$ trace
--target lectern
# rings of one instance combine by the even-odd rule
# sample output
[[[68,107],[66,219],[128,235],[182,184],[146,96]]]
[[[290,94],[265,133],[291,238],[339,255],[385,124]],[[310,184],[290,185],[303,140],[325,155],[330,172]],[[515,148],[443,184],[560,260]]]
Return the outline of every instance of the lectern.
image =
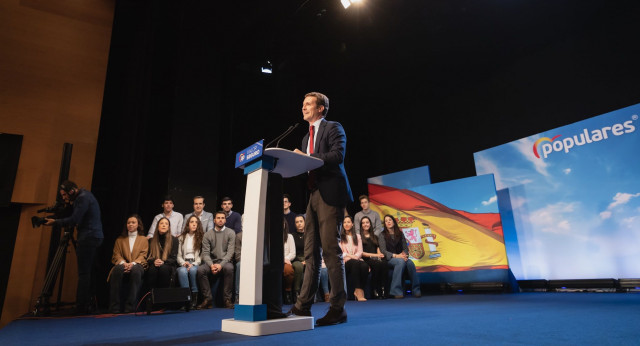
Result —
[[[267,243],[282,245],[282,221],[283,217],[282,196],[282,178],[289,178],[317,168],[323,165],[322,160],[281,148],[272,148],[264,149],[262,140],[236,154],[236,168],[242,168],[247,178],[244,214],[240,279],[239,302],[234,309],[234,318],[222,320],[222,331],[252,336],[256,336],[313,329],[314,323],[313,317],[293,316],[286,318],[267,320],[267,306],[263,302],[263,263],[270,258],[265,252],[265,229],[279,227],[280,238],[268,239]],[[283,260],[276,264],[283,266]],[[269,281],[266,285],[276,285]],[[272,202],[268,203],[268,194]],[[281,283],[282,277],[277,278]]]

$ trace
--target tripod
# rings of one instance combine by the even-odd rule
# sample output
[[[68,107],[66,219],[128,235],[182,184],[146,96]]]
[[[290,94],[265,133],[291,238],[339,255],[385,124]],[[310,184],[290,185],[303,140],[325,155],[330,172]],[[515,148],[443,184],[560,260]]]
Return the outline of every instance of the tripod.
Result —
[[[60,277],[56,305],[57,310],[61,304],[62,284],[64,279],[64,275],[67,249],[70,241],[76,249],[76,242],[73,236],[73,228],[69,229],[65,227],[64,230],[64,234],[59,243],[56,253],[47,273],[45,279],[42,291],[36,303],[33,313],[36,316],[45,316],[50,314],[51,306],[49,299],[52,294],[53,288],[57,279],[58,273],[60,273]]]

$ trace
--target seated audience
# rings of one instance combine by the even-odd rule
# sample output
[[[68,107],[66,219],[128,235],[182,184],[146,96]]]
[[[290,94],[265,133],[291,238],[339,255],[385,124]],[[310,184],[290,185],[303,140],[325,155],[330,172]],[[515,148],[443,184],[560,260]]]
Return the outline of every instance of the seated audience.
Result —
[[[170,222],[168,218],[163,217],[158,221],[156,231],[153,237],[149,241],[149,249],[147,279],[147,285],[149,289],[154,288],[166,288],[171,286],[171,282],[177,266],[177,255],[179,247],[178,239],[172,236]]]
[[[371,284],[373,291],[372,297],[380,299],[384,299],[385,296],[384,291],[388,277],[388,265],[384,255],[380,250],[378,239],[374,232],[371,221],[367,216],[362,216],[360,223],[360,234],[363,246],[362,258],[369,267],[372,276],[371,279]]]
[[[236,234],[242,231],[242,215],[236,212],[232,211],[233,203],[232,199],[229,197],[223,197],[221,205],[222,210],[225,214],[226,220],[226,225],[225,223],[226,228],[233,230]]]
[[[394,268],[391,281],[389,294],[396,298],[404,298],[403,274],[405,270],[408,272],[412,285],[412,295],[415,297],[421,297],[420,281],[416,271],[415,264],[409,259],[407,243],[403,233],[398,226],[396,220],[390,215],[385,215],[384,220],[384,224],[385,228],[378,238],[381,252],[384,254],[390,268]]]
[[[363,217],[368,217],[370,221],[372,226],[373,232],[377,237],[383,229],[383,226],[378,213],[370,209],[370,204],[369,197],[366,195],[359,196],[360,205],[363,209],[361,211],[355,214],[354,221],[356,232],[361,235],[360,222]]]
[[[320,297],[316,297],[317,299],[320,298],[320,301],[329,302],[330,302],[330,294],[328,277],[328,273],[326,265],[324,261],[324,259],[322,259],[322,261],[320,271],[319,287],[322,291],[323,296],[322,294]],[[317,294],[320,295],[320,293]]]
[[[169,195],[164,197],[163,205],[162,203],[163,212],[155,216],[152,223],[146,238],[152,238],[155,233],[156,228],[158,223],[161,218],[166,218],[170,220],[171,228],[171,234],[175,237],[181,235],[184,218],[182,214],[178,212],[173,210],[174,206],[173,198]]]
[[[290,232],[295,232],[295,219],[297,215],[290,209],[291,205],[292,205],[290,196],[288,194],[284,194],[283,197],[283,204],[284,216],[288,224],[289,233]]]
[[[290,305],[298,299],[292,295],[296,294],[292,292],[292,286],[294,279],[294,271],[292,263],[296,257],[296,245],[292,234],[289,233],[287,220],[283,218],[283,234],[284,256],[283,282],[284,292],[284,304]]]
[[[198,217],[202,225],[203,232],[207,232],[213,229],[213,225],[214,223],[213,218],[213,214],[209,212],[204,211],[205,204],[204,201],[204,197],[200,196],[195,196],[193,199],[193,212],[185,215],[184,218],[184,224],[186,224],[190,216],[194,215]]]
[[[129,285],[128,292],[125,298],[124,307],[124,313],[133,312],[142,282],[142,278],[147,267],[148,242],[144,234],[144,228],[141,220],[139,216],[135,214],[128,218],[122,234],[116,239],[113,250],[112,261],[114,265],[107,280],[110,282],[110,302],[109,313],[121,313],[120,293],[124,277],[129,277]]]
[[[296,256],[292,262],[292,266],[294,271],[293,286],[293,294],[297,297],[299,294],[302,286],[305,261],[304,254],[304,237],[305,219],[303,215],[297,215],[295,218],[295,230],[291,232],[293,238],[295,243]],[[297,300],[293,300],[294,303]]]
[[[234,254],[235,270],[235,303],[239,303],[239,286],[240,278],[241,258],[242,240],[242,236],[243,232],[236,233],[235,244]]]
[[[178,270],[177,270],[180,287],[191,288],[191,308],[195,308],[197,305],[198,290],[197,281],[197,269],[201,262],[201,257],[200,255],[204,233],[203,227],[199,218],[195,215],[192,215],[186,219],[186,222],[182,234],[178,237],[179,245],[177,260],[178,264]]]
[[[355,232],[352,216],[345,216],[343,220],[342,229],[339,245],[342,250],[346,277],[348,277],[355,287],[354,295],[357,301],[366,301],[364,294],[364,288],[366,285],[369,269],[368,265],[362,260],[362,251],[363,253],[361,236]]]
[[[225,227],[226,219],[225,211],[218,211],[214,216],[214,227],[212,231],[206,232],[203,238],[202,249],[201,253],[202,259],[202,265],[198,267],[197,275],[199,288],[203,296],[203,301],[198,307],[198,309],[207,309],[212,307],[214,293],[211,289],[211,280],[223,280],[223,293],[224,307],[231,309],[235,308],[232,302],[234,279],[234,267],[232,261],[235,249],[235,238],[236,234],[232,229]]]

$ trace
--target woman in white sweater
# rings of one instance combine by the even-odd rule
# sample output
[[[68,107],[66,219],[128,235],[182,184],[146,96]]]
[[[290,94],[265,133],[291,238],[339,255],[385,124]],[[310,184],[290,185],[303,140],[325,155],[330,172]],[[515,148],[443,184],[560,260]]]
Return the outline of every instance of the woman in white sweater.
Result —
[[[201,262],[201,250],[204,233],[201,222],[197,216],[193,215],[188,219],[182,232],[179,237],[179,247],[177,259],[178,263],[178,270],[177,270],[179,282],[181,287],[191,288],[191,308],[194,309],[197,305],[198,288],[196,279],[197,269]]]
[[[288,228],[288,224],[285,218],[283,225],[284,260],[283,281],[284,293],[283,291],[284,297],[283,298],[284,304],[290,305],[295,301],[292,295],[292,286],[294,278],[294,270],[292,265],[292,261],[296,258],[296,250],[295,241],[292,234],[290,234]]]

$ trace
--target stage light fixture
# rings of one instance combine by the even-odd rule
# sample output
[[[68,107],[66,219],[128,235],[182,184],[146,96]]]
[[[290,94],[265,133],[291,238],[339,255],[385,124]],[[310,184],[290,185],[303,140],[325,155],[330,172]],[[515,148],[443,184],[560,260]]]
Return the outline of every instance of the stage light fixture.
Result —
[[[349,7],[353,4],[361,2],[363,0],[341,0],[341,2],[344,8],[347,9]]]
[[[273,68],[272,64],[268,59],[265,64],[261,67],[261,72],[264,74],[272,74],[273,70]]]

